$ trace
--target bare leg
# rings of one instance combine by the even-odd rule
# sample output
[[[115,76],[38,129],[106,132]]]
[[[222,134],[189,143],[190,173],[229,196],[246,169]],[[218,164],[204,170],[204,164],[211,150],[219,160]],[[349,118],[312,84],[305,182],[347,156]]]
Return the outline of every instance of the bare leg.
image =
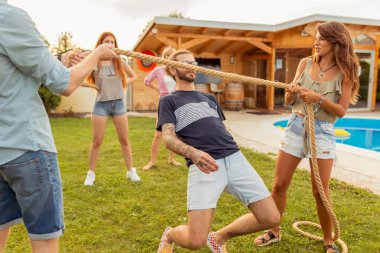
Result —
[[[115,125],[122,151],[123,156],[128,170],[129,170],[133,167],[132,158],[132,151],[130,143],[128,139],[128,117],[125,113],[124,115],[116,116],[113,117],[113,121]]]
[[[220,246],[224,245],[226,241],[235,236],[243,235],[278,226],[280,221],[280,215],[277,208],[275,203],[272,198],[273,197],[269,197],[254,203],[252,203],[248,206],[252,213],[246,214],[240,217],[230,224],[214,233],[215,242]]]
[[[59,239],[57,238],[53,239],[45,240],[30,240],[32,248],[32,252],[35,253],[58,253],[59,251]]]
[[[97,170],[96,169],[96,165],[97,161],[100,151],[100,147],[102,143],[105,132],[107,120],[107,117],[103,116],[92,115],[92,119],[93,137],[89,153],[89,169],[93,171]]]
[[[178,226],[170,230],[167,234],[167,243],[174,243],[184,248],[195,250],[199,249],[206,244],[208,234],[210,229],[213,216],[214,212],[214,209],[208,209],[204,210],[196,210],[188,212],[188,224]]]
[[[297,167],[301,160],[301,158],[296,157],[292,155],[286,153],[281,150],[278,153],[276,165],[276,172],[274,181],[272,189],[272,197],[280,213],[281,218],[285,210],[286,204],[286,197],[287,191],[291,182],[291,180]],[[279,227],[275,227],[270,230],[276,237],[279,237]],[[255,243],[258,245],[260,244],[262,235],[255,239]],[[264,233],[263,238],[270,239],[268,235]]]
[[[10,231],[10,228],[7,228],[0,230],[0,253],[3,253],[5,249],[9,235]]]
[[[179,166],[182,164],[180,163],[177,161],[176,161],[174,157],[175,157],[175,153],[169,150],[169,154],[168,163],[175,166]]]
[[[312,184],[313,194],[316,200],[317,207],[317,211],[320,222],[322,228],[324,240],[324,244],[333,244],[332,235],[332,222],[324,206],[317,188],[317,186],[313,176],[313,171],[311,167],[312,177]],[[334,161],[333,159],[318,159],[318,163],[319,171],[324,191],[332,207],[332,204],[330,199],[329,188],[329,183],[332,169]],[[335,250],[331,249],[326,252],[332,252]],[[309,166],[312,167],[312,165]]]
[[[155,132],[151,148],[151,158],[149,162],[146,166],[144,166],[143,170],[148,170],[155,166],[160,145],[160,140],[162,135],[161,132],[157,131],[155,131]]]

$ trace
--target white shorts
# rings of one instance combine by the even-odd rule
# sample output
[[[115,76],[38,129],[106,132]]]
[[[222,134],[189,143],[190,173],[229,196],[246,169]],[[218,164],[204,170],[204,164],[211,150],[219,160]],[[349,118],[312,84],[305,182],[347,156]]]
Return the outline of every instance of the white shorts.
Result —
[[[216,208],[217,202],[223,191],[227,192],[234,196],[247,206],[251,203],[264,199],[271,195],[261,178],[240,151],[235,153],[222,159],[215,160],[219,166],[218,171],[208,174],[204,173],[193,163],[189,168],[188,184],[187,193],[187,207],[188,211]]]
[[[297,115],[293,113],[290,118],[286,127],[285,132],[281,140],[281,144],[280,149],[286,153],[294,156],[300,158],[312,158],[310,153],[305,154],[304,141],[304,118]],[[315,134],[317,150],[317,159],[335,159],[336,155],[336,148],[334,130],[334,125],[328,122],[316,119],[315,120]]]

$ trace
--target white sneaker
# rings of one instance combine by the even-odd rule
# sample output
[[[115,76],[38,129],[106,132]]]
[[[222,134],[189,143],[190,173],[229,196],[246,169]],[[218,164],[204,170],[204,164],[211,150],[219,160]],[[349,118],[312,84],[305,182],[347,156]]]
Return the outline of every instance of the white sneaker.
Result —
[[[127,171],[126,177],[128,177],[126,178],[132,181],[139,181],[141,180],[136,171],[136,168],[133,167],[131,170]]]
[[[95,179],[95,173],[93,171],[89,170],[87,173],[87,174],[84,184],[86,186],[93,186]]]

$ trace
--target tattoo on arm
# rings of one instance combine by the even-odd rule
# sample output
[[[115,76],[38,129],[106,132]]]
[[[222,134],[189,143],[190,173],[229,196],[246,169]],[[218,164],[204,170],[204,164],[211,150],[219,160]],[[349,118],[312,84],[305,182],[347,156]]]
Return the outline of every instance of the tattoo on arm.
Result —
[[[175,132],[175,128],[174,124],[168,123],[162,126],[163,139],[165,144],[168,149],[180,155],[193,160],[193,162],[195,162],[200,159],[199,158],[198,150],[191,146],[186,144],[177,137]]]

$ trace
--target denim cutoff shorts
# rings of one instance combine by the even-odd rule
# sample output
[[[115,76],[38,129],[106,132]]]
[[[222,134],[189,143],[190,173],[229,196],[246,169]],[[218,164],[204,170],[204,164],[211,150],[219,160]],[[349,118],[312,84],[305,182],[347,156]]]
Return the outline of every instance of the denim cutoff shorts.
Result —
[[[285,152],[299,158],[311,158],[311,153],[305,154],[304,149],[304,119],[305,118],[293,113],[290,118],[281,141],[280,149]],[[317,149],[317,159],[335,159],[336,155],[336,149],[334,129],[334,125],[328,122],[316,119],[315,120],[315,133]]]
[[[52,153],[44,151],[28,151],[19,157],[8,163],[0,165],[0,230],[7,228],[15,224],[24,223],[28,232],[29,238],[33,240],[44,240],[57,238],[63,234],[64,230],[64,220],[63,207],[62,186],[57,157],[56,153]]]
[[[232,195],[247,206],[250,204],[266,198],[270,196],[270,194],[262,179],[240,151],[221,159],[217,159],[216,161],[219,166],[219,170],[208,174],[203,172],[194,164],[190,165],[189,169],[187,195],[187,207],[188,211],[195,210],[213,209],[216,208],[218,200],[223,191]]]
[[[95,115],[108,117],[109,116],[117,116],[126,114],[126,109],[124,104],[123,99],[115,99],[117,100],[101,101],[96,101],[94,107],[92,114]]]

